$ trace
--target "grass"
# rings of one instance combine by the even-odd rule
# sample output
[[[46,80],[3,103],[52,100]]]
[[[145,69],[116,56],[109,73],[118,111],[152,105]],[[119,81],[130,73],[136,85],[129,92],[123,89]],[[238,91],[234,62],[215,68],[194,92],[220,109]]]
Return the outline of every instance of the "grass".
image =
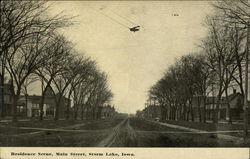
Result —
[[[55,128],[64,127],[68,126],[82,123],[86,123],[86,121],[76,120],[60,120],[56,121],[52,120],[45,120],[41,121],[37,120],[32,120],[28,121],[20,121],[16,123],[11,122],[1,123],[1,126],[10,127],[25,127],[42,128]]]
[[[216,134],[205,134],[187,133],[189,134],[181,133],[168,133],[164,134],[159,131],[179,132],[183,132],[182,130],[178,129],[170,128],[166,126],[160,126],[160,124],[149,122],[146,121],[141,119],[135,118],[131,118],[130,121],[130,125],[136,130],[137,142],[137,146],[142,147],[239,147],[248,146],[250,145],[245,145],[240,141],[236,143],[230,140],[226,140],[219,138],[218,138]],[[205,126],[201,124],[203,123],[191,123],[191,124],[195,125],[191,128],[199,128],[200,125]],[[211,127],[216,125],[213,124],[208,124],[209,127],[205,127],[207,131],[208,130],[216,130]],[[229,127],[225,127],[220,129],[220,130],[224,130]],[[186,123],[185,127],[187,127],[190,123]],[[173,124],[177,125],[176,122],[175,123],[171,122],[171,124]],[[177,124],[184,127],[184,123],[183,125],[179,124]],[[237,131],[236,127],[238,126],[234,127]],[[209,129],[206,128],[211,128]]]
[[[40,135],[34,137],[28,136],[8,136],[6,137],[0,136],[0,145],[3,146],[7,146],[20,147],[18,146],[25,147],[66,147],[68,146],[72,147],[89,146],[93,146],[92,144],[97,142],[101,140],[102,138],[106,137],[108,133],[104,131],[105,132],[88,132],[84,133],[80,132],[54,132],[46,133],[38,134]]]
[[[136,146],[143,147],[240,147],[245,146],[241,143],[236,143],[219,139],[215,138],[217,137],[209,134],[160,134],[148,132],[149,133],[141,132],[137,132],[138,141],[138,145]]]
[[[47,147],[51,147],[70,146],[72,147],[91,146],[107,136],[112,130],[104,131],[104,129],[112,128],[120,122],[121,122],[122,118],[116,118],[112,119],[106,119],[97,121],[93,121],[90,123],[83,126],[77,127],[77,129],[84,130],[91,130],[87,132],[72,132],[50,131],[40,131],[41,133],[18,136],[20,134],[33,132],[37,132],[40,130],[25,130],[16,128],[12,128],[9,126],[18,126],[48,128],[53,128],[67,126],[73,126],[73,124],[86,123],[88,122],[84,121],[40,121],[36,121],[20,122],[15,124],[13,123],[7,124],[9,125],[5,127],[1,127],[0,140],[0,146],[11,146],[40,147],[38,146]],[[96,131],[90,131],[94,129]]]

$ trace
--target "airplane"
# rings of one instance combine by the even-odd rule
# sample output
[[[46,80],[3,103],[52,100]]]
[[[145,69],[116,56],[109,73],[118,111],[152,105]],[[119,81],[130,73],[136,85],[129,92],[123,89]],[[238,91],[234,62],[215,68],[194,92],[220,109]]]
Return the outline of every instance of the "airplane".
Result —
[[[134,26],[136,27],[129,28],[131,32],[134,32],[139,31],[139,27],[141,26]]]

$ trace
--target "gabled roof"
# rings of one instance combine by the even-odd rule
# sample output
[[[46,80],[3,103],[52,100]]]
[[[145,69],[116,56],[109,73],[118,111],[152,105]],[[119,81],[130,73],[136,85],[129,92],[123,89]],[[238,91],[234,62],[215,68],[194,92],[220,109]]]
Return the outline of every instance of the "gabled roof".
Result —
[[[242,98],[243,97],[242,94],[238,92],[239,93],[233,93],[228,96],[230,102],[236,98]],[[206,102],[207,104],[211,104],[215,102],[216,102],[217,97],[215,96],[207,96],[206,98]],[[227,102],[226,97],[222,97],[221,104],[226,104]],[[196,95],[193,100],[198,100],[198,98]]]
[[[244,96],[240,93],[232,93],[234,94],[230,94],[228,97],[229,101],[231,101],[236,98],[241,98]],[[222,97],[222,100],[226,100],[226,97]]]

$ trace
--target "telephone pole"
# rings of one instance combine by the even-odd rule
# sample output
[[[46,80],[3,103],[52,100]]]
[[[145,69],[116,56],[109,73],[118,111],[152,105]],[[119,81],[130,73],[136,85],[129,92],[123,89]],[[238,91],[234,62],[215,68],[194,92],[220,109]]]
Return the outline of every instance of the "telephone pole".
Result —
[[[244,128],[245,140],[248,136],[248,112],[249,108],[248,99],[248,90],[249,92],[248,85],[248,74],[249,52],[250,35],[250,22],[248,19],[247,28],[247,36],[246,47],[245,58],[246,62],[245,67],[245,89],[244,106]]]

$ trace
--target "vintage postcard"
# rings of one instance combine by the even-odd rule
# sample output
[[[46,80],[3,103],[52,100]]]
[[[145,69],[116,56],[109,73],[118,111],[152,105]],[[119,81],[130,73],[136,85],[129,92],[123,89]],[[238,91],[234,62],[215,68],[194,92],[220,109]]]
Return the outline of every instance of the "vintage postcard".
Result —
[[[88,159],[189,159],[198,158],[219,159],[223,158],[238,159],[249,159],[250,131],[249,65],[250,43],[250,0],[203,1],[84,1],[2,0],[0,4],[0,145],[0,159],[51,159],[55,158]]]

